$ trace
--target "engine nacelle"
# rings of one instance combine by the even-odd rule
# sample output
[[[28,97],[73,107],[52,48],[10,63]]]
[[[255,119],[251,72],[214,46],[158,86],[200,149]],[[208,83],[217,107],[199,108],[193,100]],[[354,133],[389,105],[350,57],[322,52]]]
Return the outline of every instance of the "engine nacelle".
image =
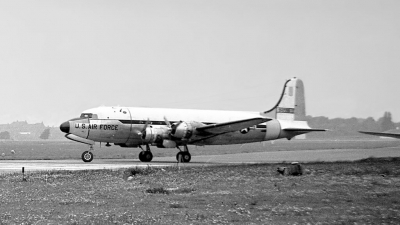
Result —
[[[281,126],[278,120],[271,120],[266,123],[267,125],[267,129],[266,133],[265,140],[274,140],[280,138],[281,132]]]
[[[114,144],[124,148],[138,148],[139,146],[138,144],[134,143],[116,143]]]
[[[142,143],[150,144],[158,146],[158,147],[173,148],[177,146],[177,144],[184,142],[190,139],[194,135],[196,134],[196,128],[199,127],[205,126],[205,124],[198,122],[193,121],[189,122],[181,121],[176,123],[172,124],[170,128],[162,126],[156,127],[148,126],[143,133],[138,134],[141,135]]]
[[[178,139],[184,140],[188,139],[194,135],[192,134],[195,134],[197,126],[198,127],[200,127],[206,125],[202,123],[194,121],[188,122],[182,121],[172,125],[171,136]]]
[[[169,129],[162,127],[155,128],[151,127],[147,127],[145,131],[142,135],[142,138],[143,142],[148,143],[160,143],[164,140],[162,139],[168,138],[169,134]]]
[[[163,143],[158,143],[155,145],[159,148],[175,148],[177,147],[177,143],[176,142],[171,140],[166,140],[166,139],[161,142]]]

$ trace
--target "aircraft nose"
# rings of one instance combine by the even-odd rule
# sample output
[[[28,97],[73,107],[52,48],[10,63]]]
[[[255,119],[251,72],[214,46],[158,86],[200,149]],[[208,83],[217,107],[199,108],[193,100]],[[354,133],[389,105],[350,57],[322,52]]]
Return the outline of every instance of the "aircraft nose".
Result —
[[[65,133],[69,133],[70,129],[70,125],[69,121],[67,121],[63,123],[60,125],[60,130]]]

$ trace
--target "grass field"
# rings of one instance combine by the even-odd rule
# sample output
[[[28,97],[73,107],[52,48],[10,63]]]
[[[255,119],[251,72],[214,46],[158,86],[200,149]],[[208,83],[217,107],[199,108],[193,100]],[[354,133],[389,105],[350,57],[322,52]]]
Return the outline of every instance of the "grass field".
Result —
[[[295,177],[278,175],[275,168],[283,164],[267,164],[230,166],[149,168],[143,169],[83,171],[52,171],[32,173],[23,182],[21,174],[8,174],[0,175],[0,224],[400,224],[400,159],[369,159],[357,162],[303,164],[307,174]]]
[[[268,151],[321,150],[319,149],[371,149],[387,147],[395,147],[400,145],[400,141],[391,139],[368,139],[366,140],[292,140],[290,141],[282,140],[271,142],[256,143],[241,145],[217,146],[211,146],[201,147],[189,146],[190,151],[193,156],[198,155],[216,155],[253,152]],[[69,141],[4,141],[0,143],[0,159],[16,159],[80,159],[82,152],[90,149],[87,145]],[[137,159],[140,149],[138,148],[122,148],[118,146],[105,147],[104,144],[100,147],[97,143],[94,153],[96,158],[130,158]],[[151,147],[154,157],[173,156],[177,155],[178,149],[163,149]],[[11,151],[14,150],[14,155]]]

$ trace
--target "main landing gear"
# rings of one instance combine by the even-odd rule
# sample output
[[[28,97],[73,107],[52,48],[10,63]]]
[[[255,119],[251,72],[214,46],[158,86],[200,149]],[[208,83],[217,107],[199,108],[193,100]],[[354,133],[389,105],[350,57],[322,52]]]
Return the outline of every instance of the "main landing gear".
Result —
[[[90,145],[90,150],[88,151],[83,152],[81,157],[84,162],[90,162],[92,161],[94,157],[92,152],[90,152],[94,150],[92,145]]]
[[[177,148],[181,151],[177,153],[176,158],[178,162],[183,162],[185,163],[190,162],[191,158],[191,154],[189,152],[187,145],[184,145],[184,150],[182,151],[178,146]]]
[[[139,160],[142,162],[149,162],[153,159],[153,155],[148,144],[146,146],[146,150],[144,150],[143,149],[140,145],[139,147],[143,150],[140,152],[139,155]]]
[[[177,153],[176,158],[178,162],[182,162],[185,163],[190,162],[191,158],[191,154],[189,152],[187,145],[184,145],[184,149],[183,151],[178,147],[176,148],[178,148],[180,152]],[[148,144],[146,146],[146,150],[145,150],[140,146],[139,146],[142,150],[139,154],[139,160],[142,162],[148,162],[152,161],[153,157],[153,155]]]

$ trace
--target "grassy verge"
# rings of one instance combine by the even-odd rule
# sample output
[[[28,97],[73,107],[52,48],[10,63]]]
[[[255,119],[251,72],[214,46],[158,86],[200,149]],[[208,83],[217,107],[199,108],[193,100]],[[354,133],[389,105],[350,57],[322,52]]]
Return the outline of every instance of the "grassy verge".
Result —
[[[349,224],[353,223],[370,224],[400,224],[400,159],[370,159],[349,163],[321,163],[303,164],[307,174],[295,177],[278,175],[275,168],[284,164],[268,164],[202,167],[134,168],[116,171],[107,170],[91,171],[49,171],[28,174],[26,181],[22,181],[21,174],[0,175],[0,224],[47,224],[51,223],[72,224],[244,224]]]

